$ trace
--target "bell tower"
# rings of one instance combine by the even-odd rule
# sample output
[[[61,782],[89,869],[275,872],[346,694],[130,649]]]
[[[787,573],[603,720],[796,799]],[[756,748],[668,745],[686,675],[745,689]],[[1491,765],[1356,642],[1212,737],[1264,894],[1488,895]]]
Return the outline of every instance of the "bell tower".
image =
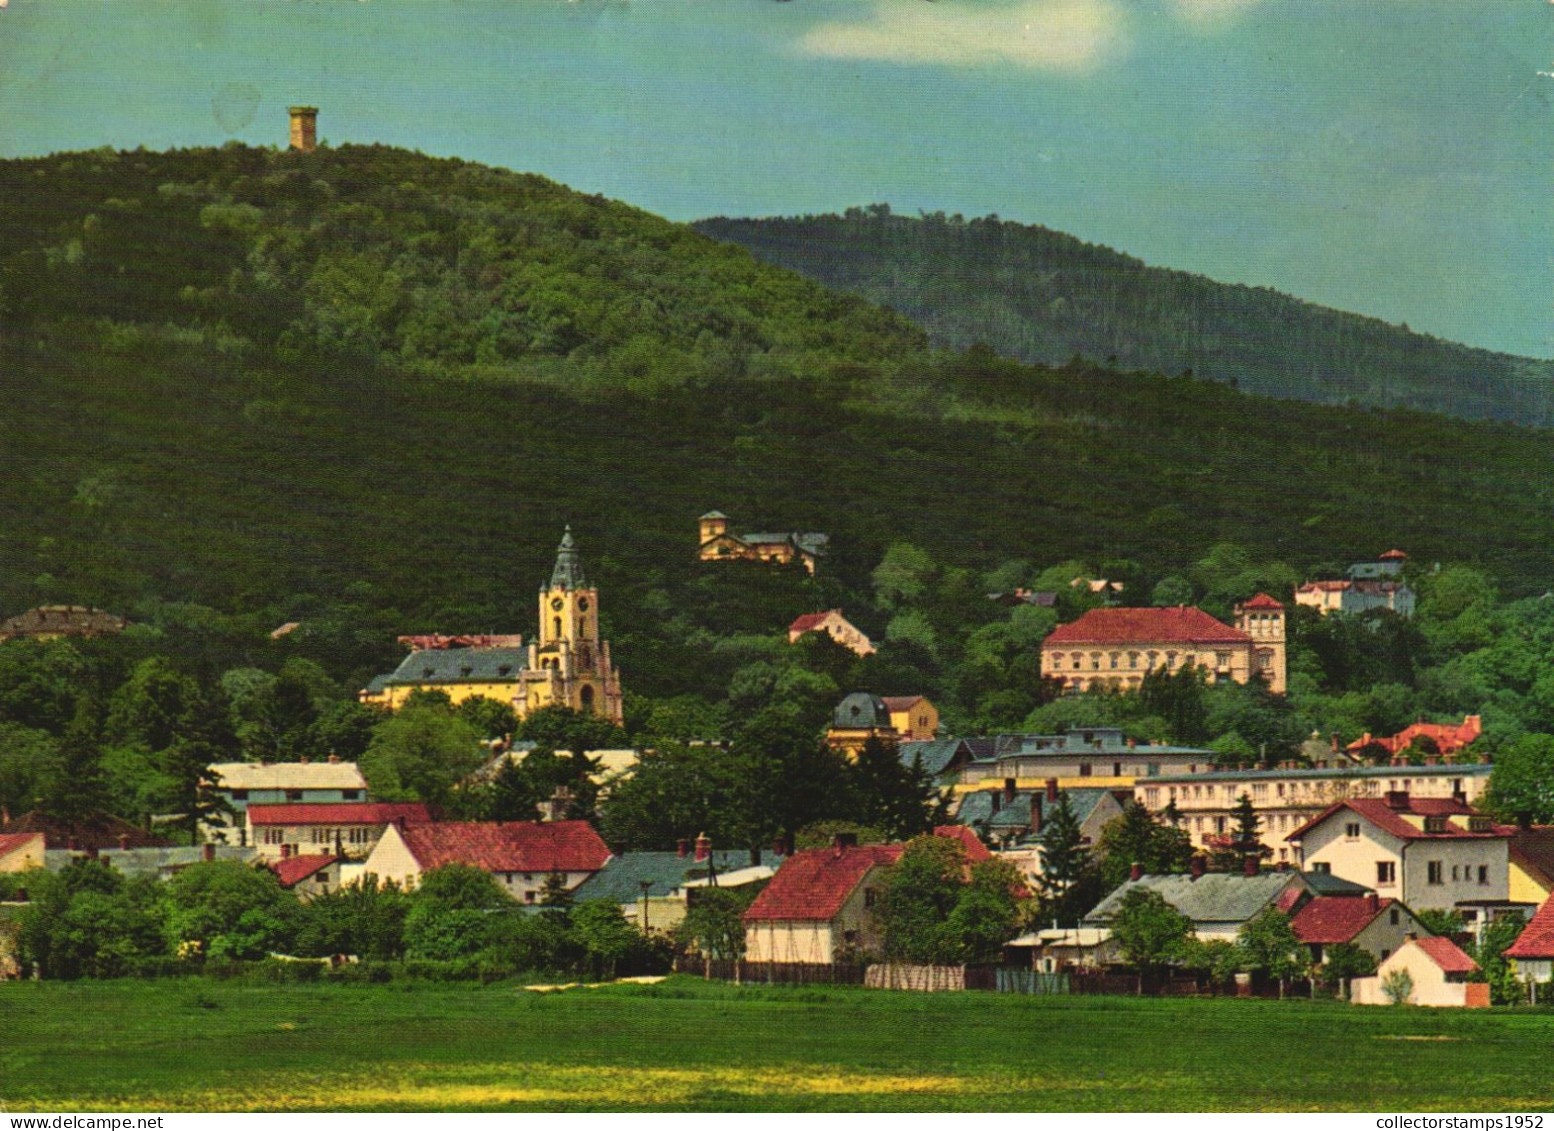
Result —
[[[560,543],[549,584],[539,590],[539,632],[530,649],[526,688],[526,711],[558,704],[619,722],[623,721],[619,678],[611,663],[608,642],[599,639],[598,590],[588,583],[569,525]]]
[[[313,152],[316,148],[316,120],[319,108],[311,106],[293,106],[289,108],[290,124],[290,148],[303,152]]]

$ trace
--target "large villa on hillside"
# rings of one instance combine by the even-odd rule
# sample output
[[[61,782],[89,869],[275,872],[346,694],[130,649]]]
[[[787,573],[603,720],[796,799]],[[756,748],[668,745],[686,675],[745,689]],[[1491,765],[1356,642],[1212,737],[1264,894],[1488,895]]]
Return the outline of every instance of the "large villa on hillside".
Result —
[[[1265,593],[1235,607],[1235,627],[1226,624],[1190,605],[1162,608],[1095,608],[1051,633],[1042,644],[1042,676],[1062,680],[1066,690],[1138,690],[1145,674],[1156,669],[1174,672],[1192,663],[1206,672],[1210,681],[1225,680],[1246,683],[1255,678],[1265,679],[1270,690],[1281,694],[1286,690],[1285,606]]]

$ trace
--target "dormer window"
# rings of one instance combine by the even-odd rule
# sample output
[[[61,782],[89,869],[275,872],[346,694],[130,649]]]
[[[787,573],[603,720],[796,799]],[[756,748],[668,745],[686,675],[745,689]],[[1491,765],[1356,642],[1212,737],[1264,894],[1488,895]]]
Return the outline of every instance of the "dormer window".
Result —
[[[511,673],[512,669],[510,665],[503,665],[498,668],[498,672],[499,676],[506,677]]]
[[[1425,824],[1424,829],[1425,833],[1442,834],[1448,831],[1446,819],[1444,816],[1433,815],[1425,817]]]
[[[1480,833],[1488,833],[1492,831],[1492,824],[1489,817],[1480,815],[1470,816],[1468,823],[1469,832]]]
[[[468,678],[472,676],[473,670],[472,666],[466,665],[460,668],[461,677]]]

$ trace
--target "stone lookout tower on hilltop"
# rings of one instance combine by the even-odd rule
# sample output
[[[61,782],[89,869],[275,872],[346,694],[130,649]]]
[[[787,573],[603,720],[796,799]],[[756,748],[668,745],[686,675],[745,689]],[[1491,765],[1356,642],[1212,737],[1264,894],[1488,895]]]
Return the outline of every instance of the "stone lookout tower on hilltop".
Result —
[[[290,122],[290,149],[306,152],[311,152],[316,149],[316,120],[319,108],[311,106],[293,106],[289,108]]]

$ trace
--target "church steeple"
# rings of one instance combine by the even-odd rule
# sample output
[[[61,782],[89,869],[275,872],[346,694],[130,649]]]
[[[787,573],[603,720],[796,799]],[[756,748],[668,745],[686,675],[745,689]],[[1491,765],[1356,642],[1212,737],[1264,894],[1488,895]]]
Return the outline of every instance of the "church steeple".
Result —
[[[586,587],[587,583],[581,564],[580,557],[575,547],[570,528],[567,524],[559,548],[549,587],[552,590],[572,591]]]

